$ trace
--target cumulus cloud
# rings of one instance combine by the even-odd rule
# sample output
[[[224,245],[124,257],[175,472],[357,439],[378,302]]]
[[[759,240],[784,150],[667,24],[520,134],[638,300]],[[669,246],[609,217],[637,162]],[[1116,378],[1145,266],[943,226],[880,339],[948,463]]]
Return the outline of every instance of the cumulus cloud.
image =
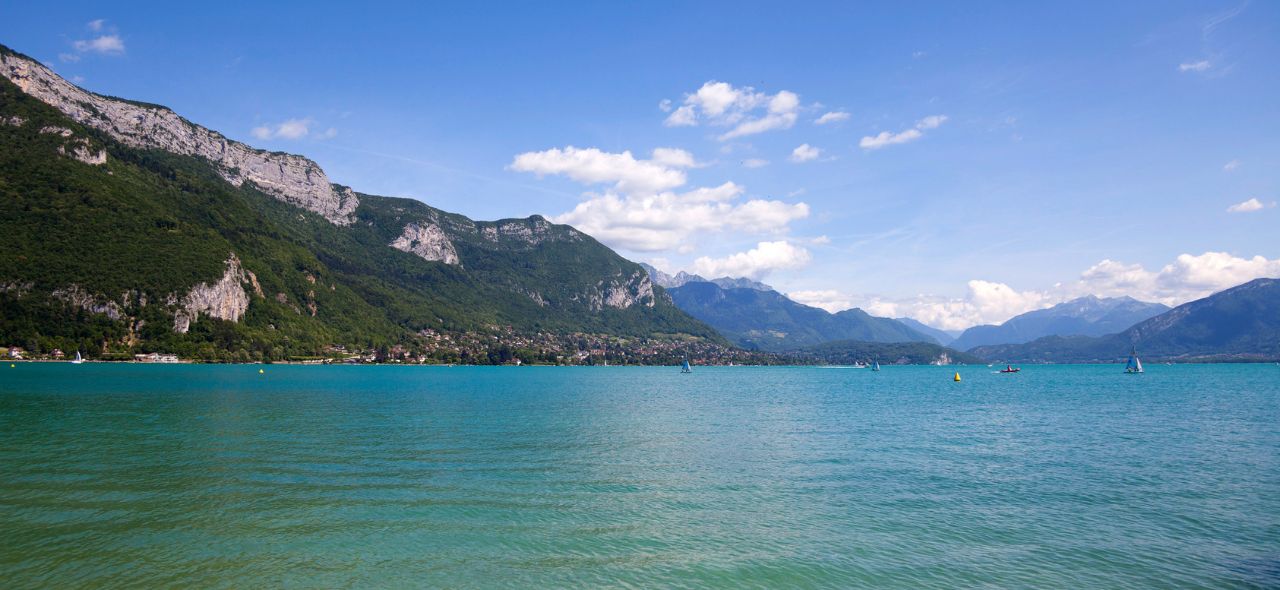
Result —
[[[539,175],[562,175],[588,186],[604,185],[604,193],[585,193],[588,198],[569,211],[552,218],[556,222],[570,224],[612,246],[638,252],[650,252],[689,248],[694,237],[706,234],[729,231],[772,234],[784,232],[792,221],[809,216],[808,204],[761,199],[741,199],[746,190],[733,182],[681,191],[673,190],[687,184],[685,169],[700,166],[691,153],[675,148],[658,148],[649,160],[637,159],[628,151],[612,153],[593,148],[568,147],[518,154],[508,169]]]
[[[579,148],[569,146],[563,149],[554,148],[538,152],[528,152],[517,155],[509,168],[516,171],[533,173],[540,177],[548,175],[563,175],[583,184],[611,184],[614,190],[624,193],[654,193],[671,189],[686,184],[686,173],[678,168],[693,166],[693,157],[684,151],[672,148],[659,148],[653,152],[653,159],[645,160],[635,158],[629,150],[619,153],[604,152],[596,148]]]
[[[755,91],[753,87],[735,87],[729,83],[712,80],[705,83],[696,91],[686,95],[681,105],[671,110],[674,105],[670,100],[664,100],[659,106],[666,112],[670,112],[663,124],[674,127],[707,124],[732,128],[718,137],[722,141],[773,130],[790,128],[796,123],[800,106],[799,96],[795,93],[783,90],[773,95]]]
[[[775,200],[752,199],[739,203],[743,188],[731,182],[727,182],[717,187],[701,188],[681,193],[666,191],[652,194],[622,195],[611,192],[595,196],[578,204],[573,210],[552,218],[558,223],[570,224],[609,245],[634,251],[648,252],[679,249],[698,235],[735,230],[753,233],[778,233],[784,231],[792,221],[809,216],[809,209],[806,203],[790,204]]]
[[[819,125],[823,125],[835,123],[847,120],[851,117],[848,112],[838,112],[827,112],[814,121],[814,124]]]
[[[1207,60],[1198,60],[1198,61],[1182,63],[1178,66],[1179,72],[1203,72],[1209,70],[1212,66],[1211,62]]]
[[[1082,274],[1079,282],[1069,287],[1069,293],[1088,293],[1104,296],[1128,295],[1144,301],[1156,301],[1170,305],[1178,305],[1257,278],[1268,277],[1280,277],[1280,259],[1271,260],[1259,255],[1251,258],[1240,258],[1225,252],[1206,252],[1200,255],[1183,254],[1157,271],[1149,271],[1139,264],[1130,264],[1106,259],[1088,269]]]
[[[998,324],[1016,315],[1087,295],[1106,297],[1130,296],[1136,299],[1176,306],[1255,279],[1265,277],[1280,277],[1280,259],[1271,260],[1261,256],[1242,258],[1223,252],[1208,252],[1198,255],[1184,254],[1157,270],[1149,270],[1138,264],[1105,259],[1087,269],[1074,281],[1058,284],[1046,290],[1017,290],[1003,283],[981,280],[970,280],[963,297],[924,295],[908,298],[888,298],[876,296],[862,296],[834,291],[803,292],[799,301],[834,311],[857,305],[873,315],[892,317],[911,317],[931,326],[943,329],[962,329],[980,324]]]
[[[1275,207],[1277,203],[1273,202],[1266,204],[1255,198],[1250,198],[1248,200],[1232,205],[1225,210],[1230,213],[1242,213],[1255,212],[1266,208]]]
[[[759,280],[776,270],[801,268],[809,263],[811,256],[807,250],[783,240],[784,241],[759,242],[755,248],[720,258],[700,257],[693,262],[693,272],[708,277],[743,277]]]
[[[811,146],[807,143],[799,146],[794,149],[789,159],[793,162],[798,163],[809,161],[816,159],[821,155],[821,149]]]
[[[865,150],[875,150],[891,145],[907,143],[922,138],[925,131],[937,128],[949,118],[945,115],[931,115],[916,122],[914,127],[895,134],[888,131],[884,131],[875,136],[864,136],[860,141],[859,146]]]
[[[747,168],[760,168],[768,165],[769,161],[763,159],[755,158],[750,158],[742,161],[742,165]]]

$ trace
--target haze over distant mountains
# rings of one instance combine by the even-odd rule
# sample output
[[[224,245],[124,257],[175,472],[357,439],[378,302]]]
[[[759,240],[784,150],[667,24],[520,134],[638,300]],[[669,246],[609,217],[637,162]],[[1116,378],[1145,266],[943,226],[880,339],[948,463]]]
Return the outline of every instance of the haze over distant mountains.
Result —
[[[857,308],[833,314],[825,310],[801,304],[759,282],[725,277],[711,281],[682,272],[672,277],[643,264],[655,283],[672,285],[667,289],[677,307],[696,318],[706,322],[735,344],[751,349],[767,351],[785,351],[834,341],[847,340],[882,343],[915,342],[938,344],[932,337],[892,319],[874,317]]]
[[[1142,302],[1128,297],[1102,298],[1090,295],[1055,305],[1055,306],[1018,315],[999,325],[981,325],[967,329],[950,343],[955,349],[966,350],[985,345],[1025,343],[1041,337],[1054,335],[1063,336],[1083,335],[1097,336],[1119,332],[1141,321],[1167,311],[1168,307],[1162,304]]]
[[[894,319],[924,334],[931,336],[942,345],[949,346],[964,330],[944,330],[927,325],[913,318],[903,317]]]
[[[1186,360],[1267,360],[1280,358],[1280,279],[1258,279],[1182,305],[1138,323],[1118,333],[1101,336],[1048,336],[1025,343],[974,347],[970,352],[986,359],[1014,362],[1114,362],[1135,348],[1142,358]]]

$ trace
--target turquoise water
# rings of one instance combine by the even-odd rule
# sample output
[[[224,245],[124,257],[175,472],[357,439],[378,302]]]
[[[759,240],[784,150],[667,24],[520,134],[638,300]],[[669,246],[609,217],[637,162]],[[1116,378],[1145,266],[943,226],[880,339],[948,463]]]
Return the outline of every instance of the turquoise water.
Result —
[[[887,367],[882,371],[805,368],[696,368],[691,376],[672,368],[264,367],[107,365],[7,364],[0,371],[0,587],[565,587],[1026,587],[1031,588],[1280,587],[1280,366],[1152,366],[1144,376],[1121,376],[1119,365],[1027,367],[1020,375],[996,375],[985,367],[962,367],[963,382],[951,383],[952,367]]]

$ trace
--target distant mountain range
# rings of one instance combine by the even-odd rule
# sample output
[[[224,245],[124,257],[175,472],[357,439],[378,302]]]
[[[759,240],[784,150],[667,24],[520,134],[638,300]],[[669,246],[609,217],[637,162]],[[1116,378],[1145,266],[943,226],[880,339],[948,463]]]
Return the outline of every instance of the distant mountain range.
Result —
[[[1073,336],[1077,335],[1094,336],[1117,333],[1139,322],[1168,311],[1168,307],[1162,304],[1142,302],[1129,297],[1101,298],[1094,296],[1086,296],[1062,303],[1049,308],[1025,313],[1014,317],[999,325],[984,325],[968,328],[949,345],[959,350],[970,350],[978,346],[1025,343],[1046,336]]]
[[[926,342],[936,344],[933,338],[892,319],[871,316],[860,309],[853,309],[834,314],[793,301],[777,291],[724,286],[708,281],[691,281],[667,290],[679,309],[709,324],[732,342],[749,349],[768,351],[791,350],[837,340],[854,340],[872,342]]]
[[[891,343],[842,340],[828,342],[803,348],[794,353],[799,356],[819,359],[827,363],[842,365],[877,362],[883,365],[900,364],[980,364],[984,362],[982,358],[931,342],[897,342]]]
[[[1197,360],[1268,360],[1280,358],[1280,278],[1255,280],[1182,305],[1138,323],[1118,333],[1101,336],[1050,336],[1019,344],[980,346],[968,351],[986,359],[1014,362],[1111,362],[1121,359],[1133,348],[1145,359]]]
[[[912,318],[903,317],[894,319],[917,331],[932,337],[939,343],[946,346],[950,346],[953,341],[964,331],[960,330],[944,330],[930,326]]]
[[[680,287],[690,282],[709,282],[725,288],[744,288],[765,291],[774,291],[773,287],[763,283],[745,278],[722,277],[714,279],[707,279],[699,275],[680,271],[674,275],[667,274],[646,263],[639,263],[648,273],[654,284],[668,289]]]

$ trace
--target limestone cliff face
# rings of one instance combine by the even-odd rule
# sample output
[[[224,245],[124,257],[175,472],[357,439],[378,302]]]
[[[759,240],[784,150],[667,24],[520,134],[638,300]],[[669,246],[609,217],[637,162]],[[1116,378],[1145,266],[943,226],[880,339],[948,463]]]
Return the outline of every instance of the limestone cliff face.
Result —
[[[419,223],[410,223],[406,225],[401,235],[389,244],[399,250],[415,254],[428,261],[438,261],[457,266],[461,261],[452,242],[438,224],[426,221]]]
[[[563,226],[559,228],[541,216],[534,216],[528,219],[504,220],[493,222],[482,222],[473,226],[472,231],[478,232],[480,236],[496,245],[518,248],[528,248],[537,246],[549,240],[561,240],[573,242],[582,241],[582,234],[574,229]]]
[[[646,307],[654,307],[657,301],[653,289],[653,285],[647,272],[641,269],[628,276],[620,275],[607,281],[603,280],[598,282],[593,289],[580,298],[575,296],[575,300],[583,301],[592,311],[599,311],[606,307],[610,307],[618,309],[626,309],[634,305],[642,305]]]
[[[95,128],[132,147],[160,149],[178,154],[205,158],[215,164],[225,179],[238,186],[247,180],[276,198],[319,214],[336,225],[349,225],[359,199],[348,189],[339,189],[333,186],[322,169],[314,162],[300,156],[262,151],[229,139],[216,132],[188,122],[167,108],[112,99],[87,92],[61,78],[39,63],[15,54],[0,53],[0,73],[14,83],[24,92],[58,109],[79,123]],[[73,151],[72,156],[85,160]]]
[[[91,313],[101,313],[113,320],[120,320],[125,314],[120,304],[102,297],[97,296],[86,291],[77,285],[72,285],[66,288],[56,289],[51,293],[54,298],[61,300],[75,308],[83,309]],[[125,294],[121,300],[127,302],[130,294]]]
[[[191,323],[197,320],[202,313],[210,317],[237,322],[243,317],[249,306],[249,295],[243,285],[248,284],[253,286],[258,296],[262,295],[256,276],[243,268],[233,252],[226,263],[227,268],[223,276],[217,282],[196,284],[179,303],[181,307],[175,311],[174,332],[187,333]]]

